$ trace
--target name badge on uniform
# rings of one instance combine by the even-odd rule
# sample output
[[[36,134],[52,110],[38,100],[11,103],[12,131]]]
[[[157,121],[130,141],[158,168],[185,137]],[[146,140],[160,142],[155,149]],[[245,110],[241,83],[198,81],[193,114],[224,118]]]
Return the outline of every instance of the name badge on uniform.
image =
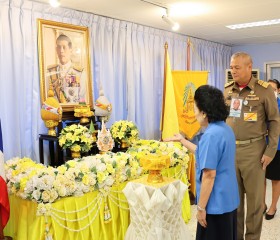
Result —
[[[257,120],[257,112],[244,112],[244,121],[252,122],[256,122]]]
[[[244,99],[247,100],[254,101],[258,101],[259,99],[260,98],[255,95],[246,95],[248,96]]]
[[[242,106],[243,98],[238,98],[236,97],[231,99],[230,110],[229,116],[232,117],[240,118],[241,116]]]

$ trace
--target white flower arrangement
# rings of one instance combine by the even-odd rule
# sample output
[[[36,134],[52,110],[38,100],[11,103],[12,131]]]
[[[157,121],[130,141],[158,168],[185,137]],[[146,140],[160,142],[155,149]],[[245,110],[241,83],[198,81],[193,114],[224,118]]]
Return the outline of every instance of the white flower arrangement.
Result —
[[[115,141],[116,142],[121,143],[122,140],[126,141],[129,144],[131,144],[139,139],[139,132],[136,125],[131,121],[121,120],[112,124],[111,128],[110,129],[112,136]]]
[[[64,149],[69,148],[73,151],[80,152],[87,152],[91,149],[93,144],[93,140],[94,140],[88,128],[79,124],[74,124],[67,126],[62,129],[62,130],[59,137],[59,145]]]
[[[16,158],[6,161],[7,182],[9,193],[16,195],[22,198],[34,201],[38,203],[51,203],[62,197],[73,196],[79,196],[91,191],[110,188],[115,183],[120,183],[132,179],[137,178],[142,174],[142,169],[139,165],[138,161],[134,159],[130,154],[124,153],[113,153],[109,152],[102,155],[88,156],[81,159],[71,160],[67,162],[67,163],[56,168],[51,167],[47,167],[41,164],[38,164],[28,158]]]

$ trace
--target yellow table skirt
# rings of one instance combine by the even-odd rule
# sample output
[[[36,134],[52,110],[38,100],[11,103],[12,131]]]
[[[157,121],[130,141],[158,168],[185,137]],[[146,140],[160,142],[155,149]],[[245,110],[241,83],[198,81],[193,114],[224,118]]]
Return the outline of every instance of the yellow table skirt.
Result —
[[[11,210],[10,219],[4,231],[5,235],[13,237],[14,240],[46,240],[46,233],[50,235],[53,240],[111,240],[124,239],[125,233],[128,227],[130,221],[129,216],[128,204],[122,190],[126,186],[127,182],[111,187],[107,198],[98,191],[91,192],[79,197],[69,197],[61,199],[51,204],[52,210],[51,216],[36,216],[38,204],[34,202],[22,199],[12,195],[9,197]],[[173,177],[187,183],[186,171],[179,166],[162,171],[164,176]],[[182,204],[182,213],[184,221],[187,223],[190,218],[190,204],[188,191],[186,191]],[[111,222],[105,223],[104,218],[104,211],[106,204],[107,201],[111,218]],[[105,210],[106,214],[109,212]]]

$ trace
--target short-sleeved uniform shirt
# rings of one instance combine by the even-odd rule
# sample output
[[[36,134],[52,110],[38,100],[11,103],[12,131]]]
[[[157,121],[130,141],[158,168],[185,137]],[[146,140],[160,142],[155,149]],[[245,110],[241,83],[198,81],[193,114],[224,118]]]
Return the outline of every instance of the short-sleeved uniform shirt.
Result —
[[[206,208],[207,214],[221,214],[233,211],[239,206],[239,195],[235,169],[235,137],[231,128],[223,121],[210,123],[206,129],[199,142],[195,153],[196,159],[196,173],[197,195],[197,203],[200,197],[201,184],[203,169],[209,169],[216,170],[216,175],[214,185],[208,202]]]
[[[233,82],[226,84],[224,94],[226,101],[226,103],[229,107],[233,98],[242,98],[242,106],[241,113],[239,118],[232,117],[228,117],[227,124],[232,127],[235,134],[236,140],[242,141],[257,138],[268,134],[269,144],[266,148],[263,154],[273,158],[276,152],[279,138],[279,116],[277,102],[272,87],[268,83],[252,77],[250,81],[246,87],[240,90],[237,83]],[[253,116],[251,120],[251,116]]]

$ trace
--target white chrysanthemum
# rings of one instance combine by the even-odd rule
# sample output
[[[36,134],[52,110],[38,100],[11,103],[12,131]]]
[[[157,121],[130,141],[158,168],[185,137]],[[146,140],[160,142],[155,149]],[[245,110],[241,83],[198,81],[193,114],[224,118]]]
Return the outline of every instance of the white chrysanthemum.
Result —
[[[42,193],[42,198],[43,202],[48,203],[46,202],[50,202],[50,191],[48,190],[44,191]]]
[[[97,172],[104,172],[106,169],[106,165],[103,163],[101,163],[96,166]]]
[[[97,158],[95,158],[92,162],[92,167],[96,167],[101,164],[101,160]]]
[[[96,178],[97,176],[95,174],[91,173],[88,175],[89,184],[90,186],[94,186],[96,183]]]
[[[112,176],[108,176],[105,181],[105,185],[110,186],[112,186],[115,180],[114,179]]]
[[[52,189],[50,191],[50,198],[49,202],[51,202],[51,203],[55,201],[58,197],[58,194],[56,190]]]
[[[65,187],[63,186],[61,186],[61,187],[57,189],[58,193],[58,194],[60,197],[64,197],[67,196],[67,191]]]
[[[33,182],[33,179],[29,179],[31,180],[27,181],[26,186],[24,190],[25,191],[28,193],[32,193],[35,189]]]
[[[79,183],[77,184],[76,185],[76,189],[74,193],[74,196],[82,196],[83,194],[83,184]]]
[[[90,187],[85,185],[83,187],[83,192],[86,193],[90,192]]]

